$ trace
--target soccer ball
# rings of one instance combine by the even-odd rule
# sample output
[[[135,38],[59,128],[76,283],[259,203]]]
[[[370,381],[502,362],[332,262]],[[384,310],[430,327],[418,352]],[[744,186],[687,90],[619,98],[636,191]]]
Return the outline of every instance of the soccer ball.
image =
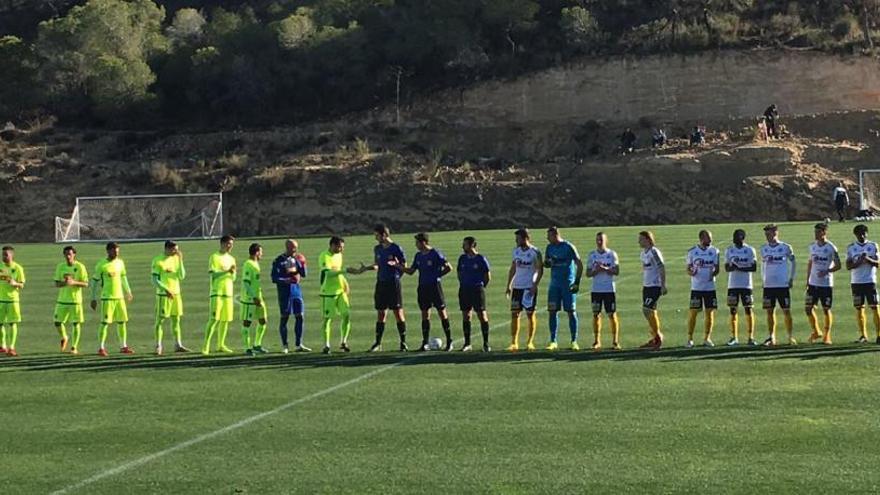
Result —
[[[431,338],[429,342],[429,346],[430,350],[440,350],[442,347],[443,342],[440,338],[436,337],[432,338]]]

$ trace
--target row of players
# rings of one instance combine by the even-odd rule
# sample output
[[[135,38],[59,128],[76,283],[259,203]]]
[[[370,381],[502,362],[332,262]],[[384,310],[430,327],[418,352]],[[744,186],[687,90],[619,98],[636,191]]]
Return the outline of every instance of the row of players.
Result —
[[[594,341],[592,349],[601,350],[602,311],[608,316],[612,337],[612,349],[619,350],[619,322],[616,310],[616,278],[619,274],[619,259],[602,231],[596,235],[596,249],[587,256],[586,268],[574,245],[563,239],[557,227],[547,229],[548,244],[543,254],[532,243],[527,229],[515,231],[516,243],[505,289],[511,303],[511,351],[519,350],[520,316],[525,311],[528,323],[527,350],[535,350],[537,295],[545,267],[550,269],[547,303],[550,337],[546,350],[558,350],[558,311],[567,312],[572,350],[579,350],[576,305],[582,274],[593,279],[591,293]],[[332,236],[328,249],[319,256],[321,310],[325,353],[329,353],[332,319],[341,318],[340,350],[349,352],[348,338],[351,332],[349,286],[345,275],[376,271],[375,304],[377,315],[373,352],[381,349],[388,310],[395,315],[401,351],[406,351],[406,323],[402,305],[401,276],[419,272],[418,303],[422,313],[422,350],[428,350],[431,310],[436,309],[446,338],[445,351],[453,350],[453,341],[441,279],[454,270],[440,251],[431,247],[427,233],[414,236],[418,252],[409,266],[402,248],[392,241],[388,227],[377,225],[373,264],[347,268],[343,263],[344,239]],[[127,343],[127,306],[132,297],[118,243],[106,245],[107,257],[97,263],[91,279],[72,246],[63,248],[65,260],[57,266],[54,279],[59,292],[53,317],[61,339],[61,349],[77,355],[84,316],[82,291],[90,287],[92,310],[100,308],[99,355],[107,356],[105,345],[110,324],[116,323],[121,353],[134,353]],[[827,240],[827,224],[817,224],[809,258],[805,308],[812,331],[809,340],[831,344],[833,289],[833,273],[843,268],[835,245]],[[764,226],[767,243],[761,247],[763,298],[769,334],[763,345],[776,345],[775,305],[782,310],[790,344],[795,344],[790,306],[796,264],[792,246],[779,240],[778,226]],[[715,279],[722,267],[721,256],[709,231],[701,230],[698,244],[687,252],[686,269],[692,283],[686,347],[692,347],[699,312],[705,309],[704,346],[711,346],[717,300]],[[182,253],[175,241],[166,241],[164,254],[152,259],[151,274],[156,293],[155,320],[156,354],[163,354],[163,326],[170,319],[176,352],[189,352],[182,342],[181,321],[183,310],[180,283],[186,276]],[[461,351],[471,351],[471,315],[479,320],[484,351],[489,351],[489,327],[485,291],[491,280],[489,261],[478,252],[475,238],[465,237],[456,267],[464,342]],[[201,353],[208,354],[215,333],[217,352],[232,353],[225,341],[234,312],[234,283],[238,272],[231,235],[221,238],[219,251],[210,256],[210,316]],[[303,344],[304,300],[300,282],[307,274],[307,263],[295,240],[287,240],[285,250],[272,264],[272,281],[276,284],[281,318],[279,330],[284,352],[289,352],[287,323],[292,315],[295,320],[295,351],[311,351]],[[737,229],[725,254],[724,268],[728,273],[728,305],[730,309],[730,346],[738,344],[738,306],[742,305],[747,321],[749,345],[756,345],[752,274],[757,271],[757,254],[745,241],[745,231]],[[859,224],[852,230],[857,240],[848,246],[845,267],[851,271],[852,292],[861,343],[867,343],[865,305],[870,306],[880,345],[880,313],[876,288],[877,244],[867,240],[868,227]],[[247,354],[266,353],[262,345],[267,323],[267,311],[260,283],[262,247],[254,242],[243,266],[239,298],[243,344]],[[643,278],[643,310],[652,338],[641,347],[659,349],[664,341],[657,306],[666,291],[666,265],[650,231],[639,232],[640,255]],[[20,293],[26,281],[23,267],[14,261],[14,248],[3,246],[0,273],[0,351],[14,357],[20,316]],[[820,329],[814,306],[823,308],[825,329]],[[65,325],[71,325],[70,339]]]

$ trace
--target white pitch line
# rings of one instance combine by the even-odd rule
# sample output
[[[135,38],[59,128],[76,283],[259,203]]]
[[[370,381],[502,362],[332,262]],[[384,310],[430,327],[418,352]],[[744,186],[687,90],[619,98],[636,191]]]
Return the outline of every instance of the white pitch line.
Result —
[[[254,415],[217,430],[203,434],[160,451],[133,460],[104,471],[58,490],[51,492],[51,495],[63,495],[77,490],[109,477],[125,472],[175,452],[212,439],[226,433],[240,429],[262,419],[274,415],[301,404],[321,397],[365,380],[401,365],[412,361],[428,354],[421,354],[399,361],[314,393],[279,406],[274,409]],[[491,326],[492,329],[510,324],[507,322]]]

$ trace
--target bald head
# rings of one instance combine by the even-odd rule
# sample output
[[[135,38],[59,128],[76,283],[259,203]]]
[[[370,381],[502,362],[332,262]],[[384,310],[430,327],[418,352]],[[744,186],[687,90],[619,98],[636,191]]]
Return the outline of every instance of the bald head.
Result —
[[[292,256],[294,254],[298,251],[298,242],[293,239],[286,239],[285,244],[286,252],[288,256]]]

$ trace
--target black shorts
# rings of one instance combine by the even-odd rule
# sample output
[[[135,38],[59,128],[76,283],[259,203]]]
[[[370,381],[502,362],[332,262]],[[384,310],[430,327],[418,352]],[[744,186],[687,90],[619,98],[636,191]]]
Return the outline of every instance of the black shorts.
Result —
[[[763,309],[773,309],[776,307],[777,301],[781,309],[789,309],[791,304],[790,289],[786,287],[781,288],[763,288]]]
[[[737,308],[741,301],[743,308],[749,308],[753,307],[753,289],[736,288],[728,289],[727,298],[728,307]]]
[[[878,295],[875,283],[864,283],[862,284],[851,284],[854,307],[859,308],[863,307],[867,303],[869,306],[874,307],[878,305]]]
[[[661,287],[643,287],[642,294],[643,304],[643,308],[653,310],[657,308],[658,301],[662,294]]]
[[[531,291],[531,289],[512,289],[511,294],[510,307],[511,311],[517,311],[524,310],[528,312],[532,312],[535,311],[537,302],[538,294],[537,290],[531,294],[531,300],[528,305],[524,304],[523,301],[527,293]]]
[[[480,287],[460,287],[459,292],[459,305],[462,312],[472,311],[480,312],[485,311],[486,307],[485,290],[481,285]]]
[[[419,308],[424,311],[433,307],[438,310],[442,310],[446,308],[445,299],[441,283],[437,282],[438,283],[431,284],[419,285],[417,289],[417,296]]]
[[[822,287],[809,285],[806,291],[805,298],[805,307],[810,308],[816,305],[821,304],[823,308],[831,309],[833,302],[833,287]]]
[[[610,292],[607,293],[591,292],[591,303],[593,314],[600,314],[604,306],[604,309],[607,314],[611,314],[616,312],[616,293]]]
[[[375,310],[394,310],[402,308],[402,300],[401,285],[399,279],[389,281],[377,281],[374,294]]]
[[[692,290],[690,294],[690,309],[694,309],[699,310],[703,308],[710,309],[717,309],[717,295],[716,291],[694,291]]]

